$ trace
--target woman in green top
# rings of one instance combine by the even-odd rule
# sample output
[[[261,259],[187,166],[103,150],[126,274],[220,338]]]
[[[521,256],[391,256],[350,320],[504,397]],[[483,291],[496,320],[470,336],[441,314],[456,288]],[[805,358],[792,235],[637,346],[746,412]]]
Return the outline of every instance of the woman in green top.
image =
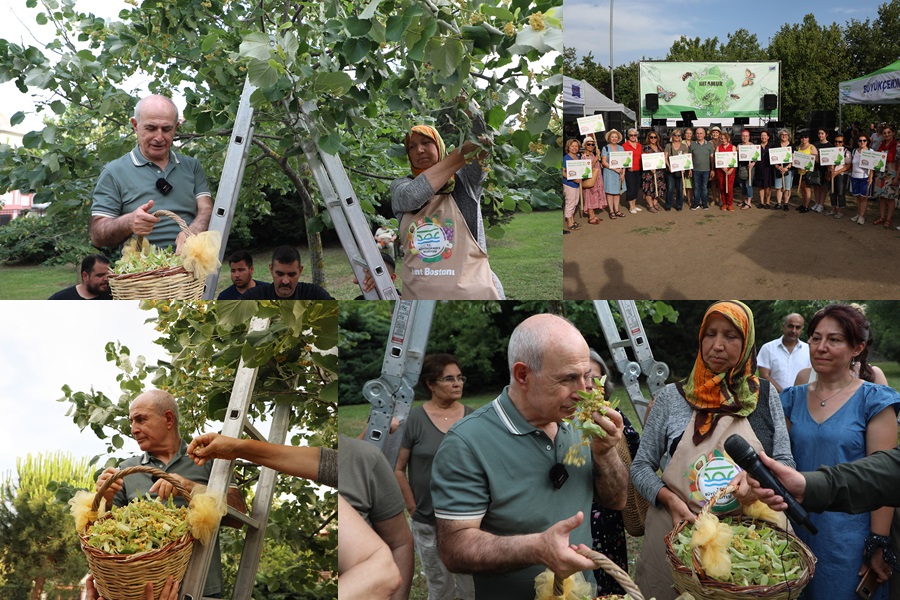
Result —
[[[460,402],[466,377],[462,373],[456,358],[449,354],[433,354],[425,356],[418,384],[432,395],[423,405],[411,409],[405,426],[395,472],[411,518],[411,529],[429,589],[428,600],[475,600],[473,576],[450,573],[439,557],[436,539],[436,526],[430,490],[432,462],[440,444],[451,426],[474,410]]]

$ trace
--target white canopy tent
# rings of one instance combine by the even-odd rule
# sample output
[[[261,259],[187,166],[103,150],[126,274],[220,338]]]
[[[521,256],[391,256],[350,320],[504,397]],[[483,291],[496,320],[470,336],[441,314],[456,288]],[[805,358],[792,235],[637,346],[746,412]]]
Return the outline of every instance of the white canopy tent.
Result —
[[[621,112],[630,120],[635,121],[635,112],[627,108],[622,104],[614,102],[584,80],[578,80],[564,75],[563,98],[564,115],[588,116],[600,112]]]
[[[839,83],[839,112],[844,104],[863,104],[867,105],[886,104],[900,104],[900,60],[859,78]],[[839,115],[839,120],[843,120]]]

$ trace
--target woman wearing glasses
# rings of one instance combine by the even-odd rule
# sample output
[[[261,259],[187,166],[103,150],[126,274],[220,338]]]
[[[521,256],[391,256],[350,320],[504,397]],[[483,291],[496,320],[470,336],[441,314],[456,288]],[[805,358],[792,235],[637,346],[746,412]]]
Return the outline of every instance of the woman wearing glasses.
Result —
[[[471,575],[454,574],[448,571],[439,556],[436,540],[436,525],[430,490],[432,462],[440,444],[451,426],[474,410],[460,402],[466,377],[462,374],[456,358],[449,354],[431,354],[425,356],[418,384],[431,394],[430,400],[410,411],[404,431],[395,472],[411,518],[411,526],[416,548],[427,580],[429,600],[475,600],[474,585]]]
[[[893,225],[892,220],[898,195],[898,189],[900,182],[900,153],[898,153],[898,142],[895,136],[897,130],[891,125],[886,125],[883,130],[881,139],[875,150],[887,153],[884,170],[875,173],[873,185],[873,196],[879,199],[879,218],[874,221],[875,226],[881,224],[884,229],[891,229]]]
[[[644,170],[642,173],[642,179],[641,183],[645,201],[648,207],[648,211],[652,213],[658,213],[660,208],[658,200],[666,197],[666,171],[664,168],[655,170]],[[663,152],[662,148],[659,142],[659,135],[651,130],[646,137],[643,146],[643,152],[649,154]]]
[[[869,139],[865,134],[860,134],[857,139],[857,145],[852,154],[851,162],[852,166],[850,176],[851,195],[855,196],[857,203],[857,214],[850,220],[861,225],[865,225],[865,214],[871,193],[871,187],[873,176],[872,170],[867,168],[862,167],[861,162],[862,158],[861,151],[869,149]]]
[[[607,206],[607,202],[603,185],[602,168],[596,141],[593,134],[589,134],[582,142],[583,148],[581,159],[592,159],[592,177],[581,181],[584,203],[583,208],[590,224],[598,224],[603,221],[598,215],[596,211],[602,212]]]
[[[636,205],[641,188],[642,154],[643,150],[642,146],[638,139],[638,130],[630,127],[627,131],[627,140],[622,145],[624,150],[632,153],[632,163],[630,168],[626,168],[625,173],[626,188],[625,199],[628,204],[629,212],[633,214],[643,210]]]
[[[724,441],[732,434],[740,434],[758,451],[762,450],[779,462],[793,466],[789,437],[776,387],[756,375],[755,331],[752,311],[739,301],[719,301],[710,306],[704,315],[699,334],[699,350],[692,370],[686,379],[666,386],[654,398],[631,469],[632,481],[636,489],[651,504],[646,517],[644,544],[637,564],[635,581],[646,597],[667,600],[675,598],[672,575],[666,556],[664,537],[682,520],[693,522],[709,496],[740,472],[724,451]],[[726,496],[713,507],[713,515],[741,513],[740,500],[752,502],[748,484],[743,480],[735,494]]]

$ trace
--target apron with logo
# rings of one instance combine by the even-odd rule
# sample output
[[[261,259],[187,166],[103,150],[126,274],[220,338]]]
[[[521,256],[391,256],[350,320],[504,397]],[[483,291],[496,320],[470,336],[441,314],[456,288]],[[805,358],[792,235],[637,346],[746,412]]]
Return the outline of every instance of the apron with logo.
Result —
[[[732,480],[741,470],[724,451],[724,441],[732,434],[739,434],[759,453],[763,448],[746,418],[727,415],[721,417],[712,434],[696,446],[692,442],[696,414],[696,410],[662,476],[663,482],[685,502],[693,513],[698,514],[708,498]],[[656,508],[651,502],[646,518],[645,535],[641,555],[637,564],[635,581],[645,597],[660,600],[672,600],[677,596],[665,550],[665,536],[673,530],[672,518],[665,507]],[[711,511],[718,516],[743,513],[735,496],[730,494],[722,498]]]
[[[493,282],[487,254],[477,243],[455,201],[450,194],[437,194],[417,212],[404,214],[400,222],[400,233],[405,236],[404,245],[405,250],[402,267],[403,299],[434,299],[495,300],[500,298]]]

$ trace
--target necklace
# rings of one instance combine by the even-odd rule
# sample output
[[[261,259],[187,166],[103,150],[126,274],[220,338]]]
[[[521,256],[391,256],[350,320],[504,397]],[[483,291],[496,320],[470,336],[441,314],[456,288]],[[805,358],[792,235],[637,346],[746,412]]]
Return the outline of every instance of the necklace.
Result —
[[[854,378],[852,376],[848,383],[839,390],[831,395],[824,399],[818,394],[818,382],[816,385],[816,389],[812,392],[819,398],[821,407],[825,407],[827,401],[834,397],[846,389],[853,382]]]

